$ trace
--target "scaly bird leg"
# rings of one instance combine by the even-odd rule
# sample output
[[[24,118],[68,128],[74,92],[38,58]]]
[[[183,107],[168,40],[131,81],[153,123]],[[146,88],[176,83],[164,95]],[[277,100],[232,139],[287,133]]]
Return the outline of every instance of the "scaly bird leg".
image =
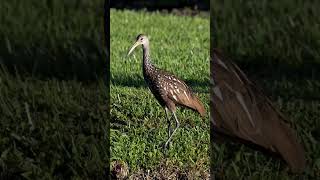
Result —
[[[180,124],[176,116],[175,112],[172,112],[176,122],[176,126],[170,137],[168,139],[166,143],[165,144],[165,150],[167,148],[168,144],[171,140],[173,136],[177,130],[179,128]]]
[[[167,117],[168,129],[168,139],[171,135],[171,129],[172,131],[171,126],[171,120],[170,122],[172,115],[170,118],[169,116],[169,112],[168,108],[165,107],[166,117]]]

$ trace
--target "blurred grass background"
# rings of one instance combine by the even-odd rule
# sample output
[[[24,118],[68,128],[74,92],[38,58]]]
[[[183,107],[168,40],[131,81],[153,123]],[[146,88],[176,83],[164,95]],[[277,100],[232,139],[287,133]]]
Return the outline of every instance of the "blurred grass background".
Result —
[[[108,133],[109,127],[108,116],[108,90],[103,79],[104,72],[106,68],[105,61],[103,23],[103,1],[93,0],[94,1],[74,0],[65,1],[57,0],[32,0],[28,1],[8,0],[1,0],[0,5],[0,127],[0,179],[101,179],[106,176],[109,161],[108,150]]]
[[[0,36],[1,40],[0,47],[0,59],[1,63],[6,65],[11,72],[15,67],[22,71],[41,78],[53,77],[64,79],[95,80],[98,75],[102,75],[105,68],[103,46],[103,1],[94,0],[92,1],[76,0],[64,1],[45,0],[37,1],[33,0],[29,1],[5,0],[1,2],[1,23]]]
[[[211,39],[215,44],[214,46],[221,48],[247,73],[248,77],[254,81],[263,88],[266,94],[270,96],[275,105],[291,119],[291,125],[297,132],[300,140],[305,147],[308,164],[306,171],[300,178],[289,173],[285,164],[277,160],[239,145],[231,143],[220,145],[214,144],[213,159],[214,173],[218,179],[293,179],[297,178],[306,179],[320,179],[320,143],[320,59],[319,55],[320,51],[320,21],[318,8],[320,5],[320,1],[284,0],[258,1],[250,0],[246,1],[216,0],[211,2],[212,15],[211,20],[212,24]]]
[[[128,51],[135,41],[138,34],[143,33],[149,36],[150,41],[152,62],[158,67],[166,70],[185,80],[187,84],[197,92],[208,111],[209,105],[209,18],[172,15],[157,12],[118,10],[111,9],[111,34],[110,38],[111,80],[111,161],[121,161],[129,166],[129,177],[148,178],[162,178],[166,179],[173,178],[208,178],[209,172],[209,130],[208,115],[203,121],[198,113],[178,107],[177,116],[181,125],[172,140],[172,144],[167,154],[164,153],[162,147],[167,139],[167,122],[164,109],[160,106],[144,82],[142,71],[142,50],[139,46],[131,56],[127,57]]]

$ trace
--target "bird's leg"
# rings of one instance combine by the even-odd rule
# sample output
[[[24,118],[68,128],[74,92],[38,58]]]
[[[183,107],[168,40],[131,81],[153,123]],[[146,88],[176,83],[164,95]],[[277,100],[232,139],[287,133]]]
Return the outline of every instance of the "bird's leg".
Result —
[[[168,127],[168,139],[171,135],[171,121],[170,121],[172,116],[170,117],[169,118],[169,114],[168,110],[169,112],[168,108],[165,108],[166,115],[167,119]]]
[[[174,130],[165,144],[165,148],[167,148],[168,144],[171,140],[173,136],[177,130],[179,128],[180,124],[176,116],[175,112],[172,112],[176,122],[176,126]]]

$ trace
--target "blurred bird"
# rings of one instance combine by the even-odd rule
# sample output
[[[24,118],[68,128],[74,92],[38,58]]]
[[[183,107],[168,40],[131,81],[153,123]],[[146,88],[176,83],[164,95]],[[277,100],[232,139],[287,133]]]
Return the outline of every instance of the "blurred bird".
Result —
[[[205,109],[200,100],[199,99],[186,84],[186,83],[177,77],[167,72],[156,67],[151,63],[150,56],[150,52],[149,41],[146,35],[139,34],[136,39],[135,44],[131,48],[128,53],[129,56],[137,46],[142,45],[143,53],[143,75],[146,82],[149,88],[162,107],[164,107],[166,114],[168,126],[168,139],[163,147],[166,149],[170,141],[178,128],[180,124],[175,113],[176,109],[176,104],[193,110],[199,112],[203,117],[205,114]],[[173,114],[176,124],[175,129],[171,133],[171,125],[170,120]],[[169,117],[169,113],[172,113],[171,117]]]
[[[239,67],[224,56],[221,50],[217,49],[212,49],[211,58],[212,56],[211,67],[213,86],[211,90],[212,108],[212,117],[211,122],[213,126],[213,134],[224,137],[228,137],[234,140],[263,149],[269,152],[279,154],[288,164],[293,172],[300,173],[305,169],[306,164],[305,153],[303,147],[299,142],[294,132],[290,127],[287,118],[280,112],[276,108],[271,102],[255,84],[249,80]]]

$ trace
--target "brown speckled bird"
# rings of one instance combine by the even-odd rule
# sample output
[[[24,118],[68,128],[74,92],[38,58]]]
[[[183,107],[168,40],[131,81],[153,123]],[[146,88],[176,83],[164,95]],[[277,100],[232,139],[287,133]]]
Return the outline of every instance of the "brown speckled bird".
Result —
[[[175,113],[176,109],[176,104],[193,110],[199,112],[203,117],[205,114],[205,109],[204,107],[198,98],[186,84],[185,82],[173,75],[167,72],[156,67],[151,63],[150,58],[150,52],[149,41],[146,35],[141,34],[137,36],[135,43],[129,51],[128,55],[130,55],[137,46],[142,45],[143,53],[143,75],[146,82],[149,88],[159,103],[165,109],[168,125],[168,139],[165,144],[164,148],[166,149],[169,143],[179,126],[179,122]],[[171,125],[170,120],[169,113],[172,113],[176,123],[175,129],[171,133]]]
[[[290,121],[280,112],[254,83],[250,81],[237,65],[224,56],[221,50],[217,49],[213,49],[211,54],[212,58],[211,65],[211,69],[213,81],[213,86],[211,94],[212,100],[212,114],[213,131],[218,135],[227,136],[233,139],[263,150],[280,155],[289,165],[292,171],[298,173],[303,172],[306,165],[305,153],[303,147],[299,142],[293,130],[289,125]]]

